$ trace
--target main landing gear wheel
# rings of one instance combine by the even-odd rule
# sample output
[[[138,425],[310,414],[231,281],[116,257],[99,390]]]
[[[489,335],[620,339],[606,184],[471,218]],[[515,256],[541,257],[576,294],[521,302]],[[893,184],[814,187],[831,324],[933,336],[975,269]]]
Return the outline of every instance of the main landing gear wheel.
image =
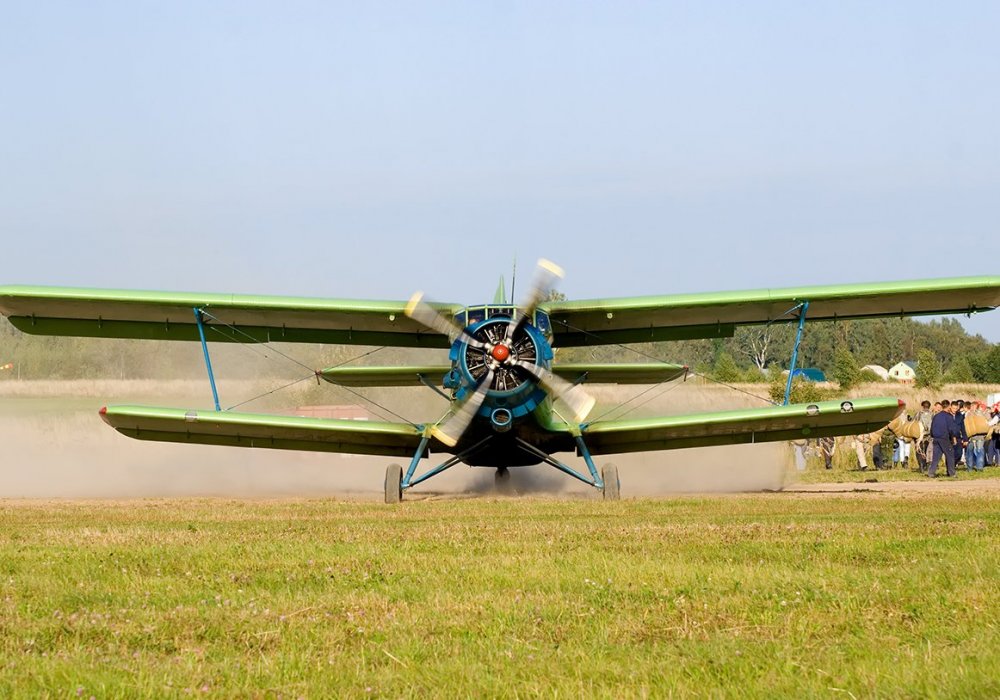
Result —
[[[390,504],[400,503],[402,495],[402,489],[401,484],[403,475],[401,466],[397,464],[391,464],[387,467],[385,479],[385,503]]]
[[[499,467],[495,473],[495,490],[499,493],[504,494],[508,494],[512,493],[510,470],[504,467]]]
[[[602,467],[601,476],[604,483],[603,492],[603,497],[605,501],[619,500],[620,496],[620,482],[617,467],[613,464],[607,464]]]

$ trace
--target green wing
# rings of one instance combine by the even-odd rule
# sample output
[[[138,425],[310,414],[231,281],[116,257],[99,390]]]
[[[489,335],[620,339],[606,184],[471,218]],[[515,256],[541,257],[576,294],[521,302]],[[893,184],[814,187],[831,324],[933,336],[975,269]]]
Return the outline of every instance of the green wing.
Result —
[[[322,370],[321,375],[323,379],[337,385],[353,387],[383,387],[420,386],[426,382],[436,386],[442,385],[444,376],[451,370],[451,365],[422,365],[416,366],[381,367],[335,367]]]
[[[608,454],[762,442],[782,441],[830,436],[865,434],[883,428],[904,409],[903,403],[895,398],[871,398],[846,401],[833,401],[721,412],[683,415],[645,419],[598,422],[584,427],[582,434],[592,454]],[[551,425],[549,429],[569,435],[570,429],[564,425]],[[565,446],[572,450],[572,441],[567,438]]]
[[[688,370],[688,366],[664,363],[611,363],[603,364],[567,363],[553,365],[551,369],[553,373],[572,382],[583,381],[590,383],[629,384],[656,384],[676,379],[684,375]]]
[[[35,334],[173,340],[199,340],[193,308],[199,308],[205,311],[206,338],[211,341],[265,342],[296,342],[419,347],[449,347],[446,336],[428,331],[405,315],[406,301],[376,301],[202,293],[182,293],[54,287],[0,286],[0,312],[23,332]],[[439,304],[435,307],[450,316],[462,310],[459,305]]]
[[[736,326],[793,321],[797,318],[788,312],[801,302],[809,301],[807,320],[824,320],[978,312],[1000,307],[1000,277],[969,277],[949,279],[810,287],[577,301],[553,301],[542,306],[550,315],[556,346],[570,346],[732,336]]]
[[[133,438],[145,440],[212,445],[265,448],[405,457],[412,457],[419,445],[422,431],[412,425],[400,423],[312,418],[276,415],[132,406],[109,406],[101,411],[102,418],[119,432]]]
[[[634,384],[654,384],[669,381],[683,376],[688,369],[686,366],[662,363],[615,363],[601,364],[572,363],[552,366],[552,373],[573,382],[584,381],[591,383]],[[425,381],[434,385],[441,385],[444,376],[452,370],[451,365],[421,365],[417,366],[382,367],[338,367],[326,369],[321,372],[323,379],[338,385],[354,387],[389,387],[422,385]]]

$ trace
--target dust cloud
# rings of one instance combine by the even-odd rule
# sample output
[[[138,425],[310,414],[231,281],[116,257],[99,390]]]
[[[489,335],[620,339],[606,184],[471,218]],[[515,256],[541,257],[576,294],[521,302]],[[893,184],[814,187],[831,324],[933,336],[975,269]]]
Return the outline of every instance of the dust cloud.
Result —
[[[392,458],[169,444],[133,440],[116,433],[102,422],[96,412],[105,403],[138,403],[192,407],[205,407],[204,387],[175,383],[119,384],[107,382],[69,398],[73,388],[6,391],[0,398],[0,498],[109,498],[201,496],[234,497],[325,497],[380,499],[385,468]],[[623,497],[668,495],[681,493],[753,491],[782,488],[787,470],[787,450],[782,443],[618,455],[596,460],[599,467],[610,461],[619,467]],[[544,465],[511,469],[511,490],[517,494],[550,493],[568,497],[599,498],[593,489]],[[494,470],[459,465],[412,490],[412,494],[494,494]],[[404,408],[439,415],[442,403],[427,406],[423,398],[404,402]],[[651,410],[665,412],[690,411],[692,401],[671,402],[671,411],[653,403]],[[557,456],[583,473],[587,470],[581,459],[570,454]],[[424,460],[418,470],[428,469],[432,462]],[[702,404],[693,410],[712,410]],[[349,403],[340,398],[329,403]]]

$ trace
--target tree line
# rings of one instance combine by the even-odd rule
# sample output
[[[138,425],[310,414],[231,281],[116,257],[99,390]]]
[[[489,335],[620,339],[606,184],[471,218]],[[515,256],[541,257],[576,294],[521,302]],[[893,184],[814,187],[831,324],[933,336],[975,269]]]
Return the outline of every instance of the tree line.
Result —
[[[819,367],[829,378],[848,386],[878,377],[862,373],[860,368],[871,363],[888,368],[901,361],[918,361],[918,381],[923,374],[932,381],[1000,383],[1000,345],[994,345],[981,336],[967,333],[958,320],[953,318],[925,321],[909,318],[807,322],[799,350],[797,367]],[[637,345],[634,352],[614,346],[566,349],[559,356],[579,361],[643,361],[644,357],[686,363],[697,372],[725,382],[767,382],[788,368],[797,326],[793,322],[761,326],[738,327],[733,338],[692,340]]]

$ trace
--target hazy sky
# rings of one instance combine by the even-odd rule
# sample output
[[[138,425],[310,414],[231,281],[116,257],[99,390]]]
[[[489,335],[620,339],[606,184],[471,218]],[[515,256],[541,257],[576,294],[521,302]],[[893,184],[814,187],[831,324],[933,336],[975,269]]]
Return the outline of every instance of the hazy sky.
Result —
[[[569,272],[562,291],[576,298],[994,273],[1000,249],[1000,2],[629,2],[283,3],[241,2],[0,3],[0,282],[406,299],[418,287],[440,300],[474,303],[488,298],[516,255],[524,271],[540,256],[552,257]],[[1000,310],[966,324],[1000,342]]]

